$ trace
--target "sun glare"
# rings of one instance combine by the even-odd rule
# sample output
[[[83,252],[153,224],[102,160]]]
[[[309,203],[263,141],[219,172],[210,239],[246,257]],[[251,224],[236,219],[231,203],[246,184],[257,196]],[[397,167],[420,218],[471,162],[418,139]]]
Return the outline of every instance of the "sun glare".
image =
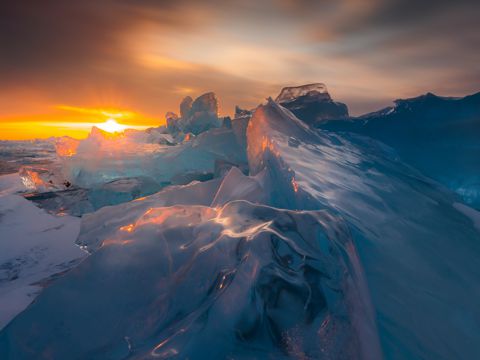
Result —
[[[121,132],[125,130],[126,128],[127,127],[123,125],[118,123],[113,119],[109,119],[103,123],[97,125],[98,128],[107,132],[112,133]]]

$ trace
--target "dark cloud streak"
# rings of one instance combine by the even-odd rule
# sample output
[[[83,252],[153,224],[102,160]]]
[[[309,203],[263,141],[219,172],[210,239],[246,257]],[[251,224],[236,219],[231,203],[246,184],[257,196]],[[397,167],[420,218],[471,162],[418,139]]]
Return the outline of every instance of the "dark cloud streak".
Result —
[[[148,109],[165,104],[156,104],[154,97],[160,95],[172,98],[175,86],[189,85],[198,89],[219,88],[228,99],[244,93],[244,98],[250,105],[253,93],[263,99],[262,92],[281,85],[291,75],[283,71],[274,81],[258,81],[229,74],[208,64],[195,64],[190,70],[166,69],[162,71],[142,68],[133,58],[126,40],[136,42],[135,35],[145,28],[154,27],[159,34],[169,37],[182,33],[200,33],[207,28],[221,32],[230,30],[230,23],[235,24],[240,32],[264,35],[267,29],[290,32],[281,51],[292,47],[292,59],[299,58],[298,64],[292,60],[292,70],[302,63],[315,77],[322,73],[321,69],[338,59],[348,65],[349,58],[353,67],[360,64],[372,74],[377,74],[379,83],[382,77],[389,77],[406,94],[405,75],[424,73],[425,86],[419,87],[412,78],[411,91],[430,90],[465,92],[473,91],[480,74],[479,23],[480,2],[471,0],[448,1],[444,0],[407,1],[403,0],[323,0],[211,1],[179,0],[89,0],[75,1],[53,0],[0,1],[0,77],[2,81],[1,96],[18,87],[31,87],[49,94],[50,98],[75,97],[76,92],[92,87],[110,86],[132,94],[138,105]],[[303,53],[296,54],[293,48],[295,44],[318,49],[306,60]],[[351,98],[352,103],[373,104],[373,99]],[[352,78],[352,88],[369,87],[368,83],[358,83],[358,78]],[[271,41],[282,44],[282,35],[273,36]],[[309,81],[322,81],[322,78],[313,78]],[[188,48],[192,44],[178,44]]]

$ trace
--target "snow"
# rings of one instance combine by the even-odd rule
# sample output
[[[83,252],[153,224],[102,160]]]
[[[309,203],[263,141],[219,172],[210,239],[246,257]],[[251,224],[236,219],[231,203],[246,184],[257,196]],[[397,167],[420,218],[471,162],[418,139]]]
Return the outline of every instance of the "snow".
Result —
[[[80,219],[67,216],[59,217],[49,215],[21,196],[16,194],[17,191],[25,190],[17,174],[0,176],[0,304],[0,330],[31,303],[42,289],[42,283],[54,275],[64,272],[73,266],[87,254],[73,243],[79,233],[80,225]]]

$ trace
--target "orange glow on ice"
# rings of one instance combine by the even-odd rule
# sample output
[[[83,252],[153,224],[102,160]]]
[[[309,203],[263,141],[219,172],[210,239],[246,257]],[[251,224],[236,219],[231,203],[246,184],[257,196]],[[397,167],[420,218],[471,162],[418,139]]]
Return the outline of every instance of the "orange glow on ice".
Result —
[[[120,227],[121,232],[122,231],[129,232],[129,233],[133,231],[135,227],[135,225],[134,224],[130,224],[125,226]]]

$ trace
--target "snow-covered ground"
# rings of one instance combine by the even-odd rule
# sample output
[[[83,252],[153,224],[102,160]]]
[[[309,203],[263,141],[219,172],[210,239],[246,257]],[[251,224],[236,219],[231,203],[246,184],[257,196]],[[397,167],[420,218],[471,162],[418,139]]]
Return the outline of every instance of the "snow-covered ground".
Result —
[[[86,252],[80,249],[75,243],[80,227],[80,219],[68,216],[55,216],[48,214],[16,192],[26,190],[18,174],[0,175],[0,322],[0,329],[2,328],[33,301],[49,278],[66,271],[86,256]]]

